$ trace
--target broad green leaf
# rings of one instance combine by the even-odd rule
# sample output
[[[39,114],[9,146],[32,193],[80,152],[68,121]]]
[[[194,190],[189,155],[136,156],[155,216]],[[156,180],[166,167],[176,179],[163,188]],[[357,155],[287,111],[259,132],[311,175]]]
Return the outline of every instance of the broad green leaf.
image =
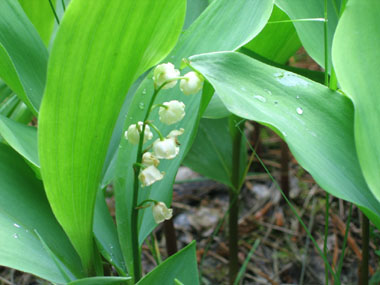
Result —
[[[184,284],[188,284],[195,285],[199,284],[199,279],[197,267],[196,254],[196,246],[195,242],[193,242],[187,246],[177,253],[171,256],[149,273],[136,284],[142,285],[161,284],[175,284],[174,281],[176,279]]]
[[[230,116],[231,114],[224,105],[217,93],[214,93],[210,102],[207,106],[206,110],[205,111],[202,115],[203,118],[210,119],[219,119]]]
[[[36,230],[41,236],[60,262],[66,273],[74,279],[83,277],[81,270],[80,260],[74,249],[53,215],[43,189],[42,183],[36,179],[34,174],[21,157],[13,150],[10,147],[0,144],[0,224],[1,228],[0,235],[0,264],[4,266],[10,267],[36,275],[52,282],[61,283],[66,283],[64,278],[35,233]]]
[[[27,105],[36,115],[39,108],[42,97],[45,84],[48,53],[38,33],[23,11],[18,1],[12,0],[2,0],[0,3],[0,76],[7,84]]]
[[[170,55],[166,58],[165,62],[171,61],[176,67],[180,66],[182,58],[195,54],[213,51],[234,50],[242,46],[258,34],[265,25],[271,13],[273,5],[273,0],[240,0],[236,1],[224,0],[214,0],[182,35],[177,45]],[[140,202],[148,198],[162,201],[170,205],[172,197],[172,186],[179,166],[185,154],[189,149],[192,141],[195,137],[195,132],[200,119],[199,106],[208,105],[209,98],[203,102],[200,94],[189,96],[183,95],[177,86],[159,94],[156,103],[173,100],[179,100],[184,102],[186,106],[186,116],[182,121],[171,126],[166,126],[159,122],[157,111],[152,112],[151,118],[165,136],[173,129],[184,128],[185,132],[179,139],[181,146],[179,155],[175,159],[168,161],[161,161],[159,168],[166,173],[163,180],[139,191],[139,198]],[[130,220],[132,207],[131,202],[133,183],[133,171],[132,166],[136,159],[137,147],[129,144],[126,140],[122,140],[118,153],[116,176],[115,182],[116,216],[120,242],[129,272],[132,267],[131,229]],[[124,130],[130,125],[142,120],[147,112],[146,108],[153,90],[152,74],[150,74],[137,91],[130,106],[126,119]],[[139,239],[141,244],[156,225],[153,218],[151,208],[140,211],[140,230]]]
[[[285,64],[294,53],[298,50],[301,45],[294,27],[293,23],[275,23],[278,21],[284,21],[289,20],[289,17],[280,9],[275,5],[270,18],[266,26],[257,37],[256,37],[244,47],[258,54],[263,57],[271,60],[277,63]]]
[[[185,21],[183,28],[186,29],[192,24],[205,9],[209,4],[207,0],[190,0],[192,1],[187,1],[187,5]]]
[[[307,52],[320,66],[324,67],[324,62],[325,58],[324,51],[324,22],[320,21],[303,21],[301,22],[294,22],[294,25],[298,33],[299,38]],[[324,4],[325,0],[308,0],[306,4],[304,0],[275,0],[277,5],[293,20],[316,18],[324,18]],[[332,42],[337,23],[338,23],[338,8],[335,8],[333,2],[340,2],[340,0],[327,0],[328,24],[328,47],[329,71],[331,68],[331,50]]]
[[[127,270],[126,269],[121,250],[119,242],[116,228],[113,220],[109,212],[104,196],[103,191],[99,190],[97,195],[96,202],[94,218],[94,233],[97,244],[100,251],[103,257],[105,258],[115,267],[119,274],[126,275]]]
[[[110,277],[106,276],[108,277],[92,277],[80,279],[67,283],[70,285],[102,285],[121,284],[128,284],[128,281],[132,280],[131,279],[131,277]]]
[[[35,166],[39,168],[39,164],[37,148],[37,128],[29,126],[19,123],[0,114],[0,135],[6,140],[8,144]]]
[[[192,66],[203,74],[211,83],[228,109],[233,113],[241,117],[259,122],[271,126],[281,134],[288,144],[290,149],[299,163],[310,173],[321,187],[333,195],[361,206],[376,225],[380,227],[380,204],[368,188],[361,171],[355,148],[353,124],[354,113],[352,103],[348,98],[323,86],[296,74],[272,67],[238,53],[225,52],[223,53],[213,53],[196,56],[190,58]]]
[[[234,187],[231,181],[232,171],[233,168],[232,159],[233,148],[232,139],[229,128],[229,121],[227,117],[222,119],[202,119],[199,125],[197,135],[191,149],[187,154],[183,164],[189,167],[195,171],[203,175],[220,182],[232,188]],[[247,162],[246,159],[246,152],[245,141],[243,140],[241,148],[241,166],[240,164],[241,173],[243,173]]]
[[[50,39],[50,37],[53,31],[54,24],[55,18],[49,3],[49,0],[32,0],[34,1],[26,0],[19,0],[22,7],[28,17],[38,32],[45,45],[48,46]],[[53,4],[57,1],[52,1]]]
[[[379,143],[380,137],[380,75],[379,70],[380,60],[379,56],[380,44],[380,24],[378,14],[380,10],[380,2],[376,0],[360,1],[354,0],[350,0],[347,5],[342,17],[339,23],[334,40],[333,51],[333,60],[339,83],[346,94],[353,100],[355,108],[355,141],[360,163],[365,178],[372,192],[380,201],[380,147]]]
[[[95,257],[92,230],[95,199],[101,180],[103,166],[114,126],[126,94],[133,81],[141,74],[164,57],[173,47],[182,28],[185,10],[185,2],[172,0],[148,1],[117,0],[111,1],[92,1],[78,0],[72,2],[64,15],[53,45],[49,62],[47,83],[39,117],[39,151],[42,175],[47,194],[54,213],[66,232],[80,256],[87,273],[94,273],[93,261]]]

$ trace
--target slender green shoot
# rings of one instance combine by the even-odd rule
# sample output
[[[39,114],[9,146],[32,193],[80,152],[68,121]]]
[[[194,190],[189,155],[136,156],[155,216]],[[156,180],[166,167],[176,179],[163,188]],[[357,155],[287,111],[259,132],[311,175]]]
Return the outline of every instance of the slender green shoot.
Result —
[[[150,237],[150,241],[146,242],[148,243],[148,246],[154,259],[155,260],[157,265],[161,264],[162,261],[160,251],[159,253],[159,249],[156,237],[154,233],[152,232],[151,231]]]
[[[257,239],[254,243],[251,249],[243,263],[241,268],[240,269],[238,274],[233,284],[236,285],[238,285],[246,270],[248,264],[252,256],[258,247],[260,243],[260,239]]]
[[[305,245],[305,252],[303,256],[303,259],[301,272],[299,284],[302,285],[304,284],[304,279],[306,270],[307,256],[310,242],[310,238],[308,236]],[[314,220],[317,210],[315,204],[316,206],[316,199],[314,199],[313,198],[311,215],[309,223],[309,230],[311,233],[314,224]]]
[[[325,256],[327,256],[327,241],[328,237],[329,219],[329,200],[330,196],[329,193],[326,192],[325,205],[325,223],[324,238],[323,251]],[[329,272],[327,267],[325,265],[325,284],[328,284],[329,282]]]
[[[370,238],[369,229],[369,219],[362,212],[362,226],[361,224],[362,230],[362,258],[359,271],[359,284],[362,285],[369,284],[369,242]]]
[[[325,18],[324,25],[324,55],[325,73],[324,71],[325,78],[324,82],[327,87],[329,86],[329,57],[328,36],[328,25],[327,23],[328,19],[327,0],[325,0],[324,3],[324,20]],[[328,236],[329,220],[329,201],[330,197],[329,193],[326,192],[325,207],[325,223],[324,240],[323,251],[325,256],[327,256],[327,240]],[[326,265],[325,266],[325,284],[329,285],[329,271]]]
[[[58,25],[60,24],[60,22],[57,14],[53,4],[51,0],[48,0],[53,13]]]
[[[338,262],[337,271],[337,275],[339,279],[342,271],[344,255],[347,243],[349,230],[350,223],[351,221],[353,204],[351,202],[350,204],[349,213],[346,224],[346,229],[344,238],[342,248],[341,254]]]
[[[294,19],[286,20],[272,21],[268,21],[268,24],[288,23],[299,22],[324,22],[328,21],[324,18],[305,18],[303,19]]]

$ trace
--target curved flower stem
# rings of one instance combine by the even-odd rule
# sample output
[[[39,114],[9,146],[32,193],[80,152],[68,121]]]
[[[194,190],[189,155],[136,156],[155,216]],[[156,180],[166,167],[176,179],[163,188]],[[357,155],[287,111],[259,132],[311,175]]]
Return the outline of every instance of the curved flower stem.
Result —
[[[158,134],[161,141],[163,141],[165,138],[164,137],[157,127],[152,123],[151,122],[147,122],[148,125],[154,129],[157,134]]]
[[[139,240],[138,215],[139,215],[138,202],[139,179],[138,178],[141,170],[143,151],[144,137],[147,121],[152,110],[152,107],[157,96],[161,89],[167,84],[175,80],[182,79],[180,78],[174,78],[167,81],[162,84],[162,85],[155,89],[150,101],[148,108],[143,121],[144,123],[140,134],[137,153],[136,162],[133,167],[134,173],[134,180],[133,189],[132,204],[131,227],[132,238],[133,264],[133,271],[134,283],[137,283],[141,278],[141,258]]]

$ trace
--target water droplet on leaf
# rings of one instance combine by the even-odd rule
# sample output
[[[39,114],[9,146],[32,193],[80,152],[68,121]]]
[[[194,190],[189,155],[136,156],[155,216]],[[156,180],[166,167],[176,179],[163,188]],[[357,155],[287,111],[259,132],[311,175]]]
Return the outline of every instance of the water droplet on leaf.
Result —
[[[140,102],[139,105],[139,109],[144,110],[145,106],[146,105],[142,102]]]
[[[303,113],[303,109],[299,107],[296,109],[296,112],[300,115],[304,114]]]
[[[264,103],[266,102],[266,98],[263,98],[265,97],[258,95],[256,95],[252,97],[254,97],[254,98]]]

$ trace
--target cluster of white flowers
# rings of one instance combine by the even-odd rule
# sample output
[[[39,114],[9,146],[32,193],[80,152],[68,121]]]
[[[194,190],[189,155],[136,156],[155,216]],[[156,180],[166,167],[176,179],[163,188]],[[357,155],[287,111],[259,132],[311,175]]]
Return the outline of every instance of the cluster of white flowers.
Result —
[[[125,134],[125,138],[132,144],[138,144],[140,140],[140,135],[142,132],[144,124],[145,126],[143,143],[145,143],[154,137],[149,124],[159,133],[160,138],[154,141],[152,148],[152,152],[145,152],[142,157],[142,168],[138,177],[143,187],[149,186],[158,181],[163,179],[165,173],[161,171],[157,168],[161,159],[173,159],[179,154],[179,143],[177,137],[184,133],[184,129],[173,130],[165,137],[162,136],[155,126],[150,123],[140,121],[136,124],[131,124]],[[182,77],[180,77],[180,72],[176,69],[172,63],[165,63],[157,66],[154,71],[153,78],[155,90],[173,88],[180,78],[180,90],[186,95],[196,94],[202,89],[203,83],[203,77],[199,74],[193,71],[187,73]],[[185,104],[177,100],[172,100],[159,105],[160,107],[158,113],[160,121],[167,125],[172,125],[182,120],[185,115]],[[170,219],[172,215],[172,210],[167,208],[165,204],[161,202],[156,202],[153,206],[153,217],[158,224],[166,219]]]

